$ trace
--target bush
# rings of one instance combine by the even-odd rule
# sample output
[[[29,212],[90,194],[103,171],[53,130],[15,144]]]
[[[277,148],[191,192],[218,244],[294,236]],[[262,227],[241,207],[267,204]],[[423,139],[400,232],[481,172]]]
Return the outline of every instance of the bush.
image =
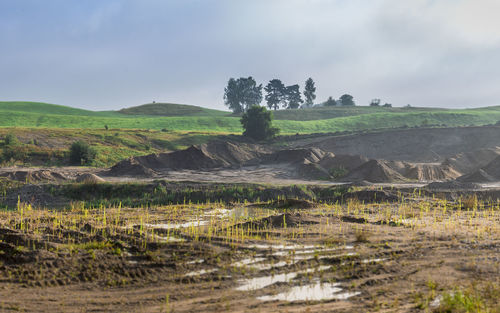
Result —
[[[14,134],[10,133],[8,134],[7,134],[4,140],[4,145],[7,146],[14,146],[19,144],[19,142],[17,138]]]
[[[264,107],[258,106],[253,106],[245,113],[244,113],[240,121],[243,126],[244,130],[243,135],[258,140],[262,140],[269,139],[275,137],[279,133],[279,129],[272,127],[273,114]]]
[[[72,144],[70,150],[70,163],[80,165],[89,165],[93,163],[95,159],[97,154],[96,150],[87,143],[83,141],[77,141]]]

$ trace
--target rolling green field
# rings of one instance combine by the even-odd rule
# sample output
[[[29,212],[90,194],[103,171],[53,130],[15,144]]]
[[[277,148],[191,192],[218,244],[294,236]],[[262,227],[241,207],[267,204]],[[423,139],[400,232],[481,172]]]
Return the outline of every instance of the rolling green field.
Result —
[[[195,106],[190,106],[170,104],[153,104],[117,111],[107,111],[95,112],[51,104],[27,102],[0,102],[0,127],[78,128],[95,129],[103,129],[106,124],[109,128],[120,129],[142,129],[180,131],[190,131],[232,133],[238,133],[242,131],[238,116],[232,115],[228,112],[200,108]],[[275,125],[280,128],[282,134],[334,132],[344,132],[367,131],[381,129],[425,126],[429,127],[481,125],[493,124],[500,120],[500,107],[493,107],[474,109],[456,109],[450,110],[430,108],[387,108],[365,107],[335,107],[333,108],[315,108],[295,110],[283,110],[275,112]]]

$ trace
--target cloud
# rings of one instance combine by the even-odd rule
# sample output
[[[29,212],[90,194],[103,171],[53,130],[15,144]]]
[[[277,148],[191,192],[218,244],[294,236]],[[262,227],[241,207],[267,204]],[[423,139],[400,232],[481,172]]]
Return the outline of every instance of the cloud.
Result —
[[[350,92],[361,105],[376,97],[397,105],[436,105],[449,107],[499,104],[500,62],[497,57],[500,50],[500,20],[494,15],[500,10],[500,2],[493,0],[416,0],[408,1],[386,0],[271,0],[191,0],[97,1],[55,0],[50,2],[31,1],[0,3],[0,41],[5,44],[0,54],[0,66],[4,75],[0,78],[0,92],[3,98],[41,100],[95,109],[108,109],[134,105],[153,100],[187,103],[223,108],[222,93],[229,77],[253,76],[264,84],[272,78],[280,78],[287,84],[303,83],[310,76],[317,81],[318,101]]]

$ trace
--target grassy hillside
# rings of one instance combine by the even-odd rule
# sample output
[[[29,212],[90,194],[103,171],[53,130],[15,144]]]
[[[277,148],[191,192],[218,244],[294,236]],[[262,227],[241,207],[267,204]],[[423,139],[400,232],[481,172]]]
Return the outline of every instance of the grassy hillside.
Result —
[[[85,116],[119,116],[116,112],[110,111],[106,111],[98,112],[74,108],[66,106],[39,102],[32,102],[10,101],[0,101],[0,112],[12,112],[46,114],[66,115]]]
[[[160,116],[222,116],[229,115],[230,112],[216,110],[204,108],[198,106],[178,104],[168,103],[150,103],[139,106],[123,109],[117,112],[124,114],[133,115]]]
[[[0,128],[0,164],[5,165],[35,165],[40,166],[69,165],[69,149],[72,143],[78,140],[82,140],[92,145],[98,151],[96,162],[92,165],[100,167],[111,166],[127,157],[162,152],[172,151],[186,148],[190,145],[204,143],[223,135],[204,132],[170,132],[139,130],[123,130],[111,129],[107,131],[102,129],[25,128]],[[21,157],[16,160],[4,161],[2,157],[3,140],[7,134],[13,134],[20,141],[16,149]]]
[[[116,112],[96,112],[70,108],[62,106],[37,103],[9,102],[0,102],[0,127],[7,127],[78,128],[97,129],[103,129],[105,125],[117,129],[143,129],[177,131],[215,132],[224,133],[240,133],[242,129],[238,117],[229,115],[223,111],[201,109],[200,114],[196,113],[199,109],[192,106],[155,104],[131,108],[128,114]],[[422,108],[333,107],[298,110],[285,110],[275,112],[276,119],[274,123],[279,127],[283,134],[356,131],[365,131],[390,128],[427,126],[460,126],[493,124],[500,120],[500,107],[494,107],[464,110],[453,110]],[[151,116],[153,110],[160,110],[158,114],[168,114],[168,107],[172,115],[176,115],[184,113],[188,116]],[[141,112],[148,115],[132,115],[131,112]]]

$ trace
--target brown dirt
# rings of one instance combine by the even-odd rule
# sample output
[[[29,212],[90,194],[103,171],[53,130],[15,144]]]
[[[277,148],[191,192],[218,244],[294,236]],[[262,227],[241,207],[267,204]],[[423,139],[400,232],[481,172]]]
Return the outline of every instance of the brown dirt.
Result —
[[[19,217],[6,212],[0,220],[0,278],[0,310],[34,312],[221,312],[333,312],[404,312],[433,311],[429,304],[441,293],[471,286],[499,286],[500,243],[498,235],[498,212],[488,213],[489,219],[477,215],[471,220],[465,211],[458,220],[454,211],[449,209],[444,215],[439,203],[428,198],[431,207],[437,209],[438,219],[432,210],[428,217],[429,224],[416,227],[395,223],[380,223],[380,212],[389,210],[398,215],[399,206],[385,206],[375,203],[360,207],[362,214],[349,213],[348,207],[304,211],[296,214],[279,214],[267,219],[275,228],[261,230],[270,239],[229,240],[223,236],[204,237],[195,235],[189,230],[172,232],[187,240],[183,242],[159,242],[146,227],[121,228],[137,220],[137,212],[126,208],[106,210],[107,217],[116,224],[103,227],[101,210],[90,210],[88,219],[84,220],[80,212],[36,212],[24,215],[24,230],[18,225]],[[344,292],[359,292],[357,296],[344,300],[310,301],[260,301],[258,297],[278,294],[298,285],[306,285],[317,280],[326,285],[332,282],[339,283]],[[324,271],[300,275],[295,279],[251,291],[236,291],[243,280],[313,269],[319,266],[328,266]],[[281,254],[279,249],[251,246],[273,242],[316,246],[308,257],[293,263],[300,250]],[[288,265],[270,270],[254,270],[251,265],[235,267],[232,262],[258,257],[274,262],[287,261]],[[161,208],[148,211],[149,219],[160,221],[166,212]],[[178,206],[179,220],[184,220],[188,206]],[[477,236],[477,225],[492,227],[481,236]],[[196,271],[213,269],[217,271],[203,275],[190,275]],[[156,228],[155,235],[166,236],[166,232]],[[60,226],[53,221],[55,216],[62,217]],[[342,250],[345,244],[354,246],[351,250]],[[320,247],[337,250],[323,252]],[[450,227],[450,219],[459,227]],[[210,205],[201,210],[213,210]],[[282,223],[283,219],[287,220],[287,228]]]
[[[33,183],[44,182],[59,182],[67,180],[67,177],[56,171],[50,170],[13,170],[15,171],[0,173],[0,177],[23,182],[29,182]]]
[[[83,183],[97,183],[104,182],[106,181],[102,178],[94,174],[86,173],[78,176],[77,175],[76,182]]]

